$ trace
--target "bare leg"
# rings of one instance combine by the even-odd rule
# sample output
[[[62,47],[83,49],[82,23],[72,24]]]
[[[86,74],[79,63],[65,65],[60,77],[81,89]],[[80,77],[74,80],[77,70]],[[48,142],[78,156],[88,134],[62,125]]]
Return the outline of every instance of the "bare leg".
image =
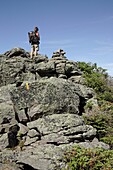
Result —
[[[37,54],[37,48],[38,50],[37,46],[39,45],[35,45],[34,55],[36,58]]]
[[[31,57],[33,60],[34,57],[35,47],[36,46],[32,45],[31,52]]]

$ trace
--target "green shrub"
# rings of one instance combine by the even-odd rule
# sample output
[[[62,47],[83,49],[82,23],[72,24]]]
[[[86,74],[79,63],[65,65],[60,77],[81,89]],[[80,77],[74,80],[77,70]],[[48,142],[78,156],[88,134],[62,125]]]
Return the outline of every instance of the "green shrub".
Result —
[[[111,102],[113,102],[113,95],[112,91],[110,92],[111,91],[106,91],[102,94],[100,94],[100,99],[103,100]]]
[[[88,101],[85,106],[84,108],[90,110],[92,109],[93,105],[92,101]]]
[[[94,149],[88,149],[80,148],[79,146],[75,146],[72,150],[65,152],[64,156],[64,160],[67,166],[68,167],[64,170],[113,170],[113,150],[106,150],[98,148]]]
[[[105,137],[101,138],[101,142],[102,141],[105,143],[109,144],[110,147],[113,151],[113,127],[112,130],[112,135],[110,134],[111,135],[107,134]]]
[[[113,149],[113,103],[107,101],[101,100],[100,103],[100,108],[99,106],[98,110],[91,110],[90,113],[87,113],[83,115],[84,119],[86,124],[91,125],[97,129],[97,135],[98,139],[110,145],[111,149]]]
[[[104,114],[91,114],[93,115],[88,116],[90,115],[85,115],[84,117],[85,123],[92,126],[97,129],[97,136],[99,140],[100,138],[105,136],[107,133],[107,127],[109,123],[109,116]]]
[[[78,62],[78,66],[81,71],[83,72],[83,76],[85,79],[86,85],[89,87],[93,88],[98,95],[102,95],[101,96],[104,100],[111,101],[113,102],[113,88],[109,86],[108,87],[109,77],[107,73],[106,74],[106,69],[100,68],[102,67],[97,67],[97,65],[95,62],[94,64],[82,62]]]

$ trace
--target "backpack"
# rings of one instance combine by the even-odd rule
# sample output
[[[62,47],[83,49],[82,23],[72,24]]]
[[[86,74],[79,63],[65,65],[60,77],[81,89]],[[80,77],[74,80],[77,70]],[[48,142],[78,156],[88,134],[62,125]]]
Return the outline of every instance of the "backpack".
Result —
[[[38,37],[34,31],[31,32],[28,33],[29,38],[29,42],[32,44],[39,44],[40,37],[38,32]]]

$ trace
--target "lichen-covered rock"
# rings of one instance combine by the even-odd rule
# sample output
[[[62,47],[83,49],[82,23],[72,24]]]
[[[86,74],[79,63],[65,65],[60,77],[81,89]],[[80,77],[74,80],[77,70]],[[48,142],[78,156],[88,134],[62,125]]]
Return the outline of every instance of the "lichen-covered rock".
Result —
[[[68,113],[79,114],[80,96],[82,96],[82,92],[80,90],[79,86],[72,83],[72,82],[64,80],[65,79],[52,78],[48,78],[50,79],[42,79],[33,83],[29,83],[29,90],[26,89],[26,84],[18,88],[15,88],[11,91],[10,92],[12,101],[14,105],[15,111],[17,113],[19,121],[23,121],[23,119],[26,119],[27,122],[31,120],[35,120],[44,115],[49,115],[57,113],[58,114]],[[22,115],[24,115],[23,118],[22,120]],[[23,114],[22,112],[23,110]]]
[[[26,57],[30,57],[30,54],[23,49],[21,48],[14,48],[4,53],[4,55],[5,55],[10,58],[12,57],[19,56]]]
[[[15,119],[15,115],[13,107],[13,104],[10,98],[10,92],[9,94],[10,89],[15,85],[6,85],[8,86],[4,86],[0,87],[0,124],[2,123],[3,125],[4,119],[8,119],[6,120],[10,123],[12,119]]]
[[[53,143],[57,145],[64,144],[72,142],[76,142],[85,141],[85,139],[92,139],[96,134],[96,128],[95,130],[92,126],[86,125],[85,125],[83,120],[82,117],[79,116],[75,114],[55,114],[51,115],[45,116],[34,121],[28,123],[27,126],[30,128],[28,129],[37,128],[41,135],[41,140],[45,141],[48,143]]]
[[[81,142],[77,144],[81,147],[88,148],[102,148],[107,150],[110,149],[109,145],[102,142],[98,142],[100,141],[96,138],[95,138],[90,142],[91,141]]]
[[[47,77],[45,76],[50,77],[56,73],[55,71],[56,67],[55,69],[55,63],[50,61],[46,62],[42,62],[38,64],[36,65],[38,66],[35,65],[36,70],[41,77]]]
[[[3,54],[5,55],[0,56],[0,86],[4,86],[9,84],[13,84],[17,82],[18,81],[34,81],[39,78],[37,77],[38,73],[35,67],[37,68],[37,65],[42,62],[46,63],[48,61],[47,57],[40,55],[37,58],[36,56],[34,63],[29,57],[29,53],[24,50],[24,49],[19,48],[15,48],[11,50]]]

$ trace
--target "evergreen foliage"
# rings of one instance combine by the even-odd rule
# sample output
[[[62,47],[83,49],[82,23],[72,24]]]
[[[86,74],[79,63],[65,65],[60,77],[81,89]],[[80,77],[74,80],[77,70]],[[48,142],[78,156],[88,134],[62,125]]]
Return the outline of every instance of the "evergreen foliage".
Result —
[[[93,88],[100,98],[101,99],[106,100],[112,102],[113,102],[113,87],[108,86],[108,81],[109,77],[106,71],[107,70],[100,67],[97,67],[97,65],[95,62],[94,64],[82,62],[78,62],[78,66],[81,71],[83,72],[83,76],[85,79],[86,85],[89,87]]]
[[[100,148],[94,149],[88,149],[80,148],[79,146],[75,146],[72,150],[65,152],[64,156],[64,160],[62,161],[66,162],[67,166],[65,170],[113,170],[113,150],[105,150]]]

